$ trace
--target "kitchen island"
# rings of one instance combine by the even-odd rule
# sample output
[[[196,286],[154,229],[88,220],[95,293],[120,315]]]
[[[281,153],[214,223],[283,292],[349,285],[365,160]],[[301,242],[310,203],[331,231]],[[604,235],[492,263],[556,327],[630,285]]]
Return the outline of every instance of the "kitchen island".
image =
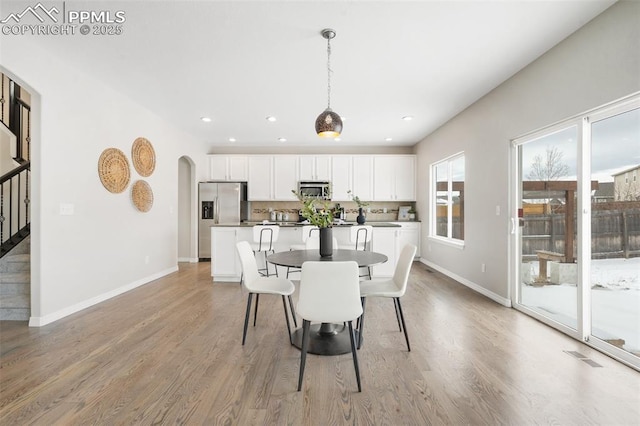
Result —
[[[247,222],[233,225],[217,225],[211,226],[211,274],[214,282],[239,282],[242,272],[239,260],[236,253],[236,242],[241,241],[253,242],[253,226],[264,224],[263,222]],[[386,263],[374,266],[372,270],[372,277],[391,277],[394,271],[397,257],[400,250],[401,225],[389,222],[368,222],[364,225],[369,225],[373,227],[371,250],[385,255],[389,258]],[[274,244],[275,252],[288,251],[293,244],[302,244],[302,223],[296,222],[267,223],[280,225],[279,239]],[[333,234],[341,247],[351,245],[350,238],[350,227],[357,225],[353,222],[347,222],[343,224],[333,226]],[[286,268],[278,267],[278,273],[282,276],[286,276]],[[259,253],[257,259],[259,264],[263,264],[263,253]]]

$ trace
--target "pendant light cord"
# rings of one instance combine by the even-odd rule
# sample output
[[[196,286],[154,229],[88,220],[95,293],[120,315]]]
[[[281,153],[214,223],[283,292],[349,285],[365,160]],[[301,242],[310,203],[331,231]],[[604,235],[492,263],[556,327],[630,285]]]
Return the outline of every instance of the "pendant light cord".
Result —
[[[331,50],[330,41],[330,37],[328,37],[327,40],[327,66],[328,88],[328,107],[326,108],[330,109],[331,91],[331,73],[330,60]]]

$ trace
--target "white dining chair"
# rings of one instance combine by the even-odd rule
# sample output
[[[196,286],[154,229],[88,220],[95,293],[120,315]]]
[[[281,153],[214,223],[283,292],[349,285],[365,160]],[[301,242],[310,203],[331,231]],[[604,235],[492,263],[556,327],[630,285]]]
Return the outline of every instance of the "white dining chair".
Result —
[[[267,258],[267,254],[275,252],[274,243],[278,241],[280,227],[277,225],[255,225],[253,228],[253,242],[251,245],[254,255],[263,254],[265,267],[258,270],[260,274],[268,276],[270,275]],[[277,266],[275,269],[275,274],[277,277]]]
[[[349,335],[358,389],[361,393],[361,385],[353,323],[363,312],[360,298],[358,270],[358,265],[355,261],[337,262],[314,262],[310,261],[303,263],[301,277],[297,311],[303,320],[303,330],[301,356],[298,385],[298,391],[301,391],[308,348],[311,322],[330,323],[348,323]]]
[[[396,316],[400,329],[404,334],[408,350],[411,351],[407,330],[400,300],[406,291],[410,271],[417,249],[416,245],[408,244],[403,247],[396,266],[393,277],[389,279],[381,279],[365,280],[360,282],[360,293],[362,301],[363,310],[363,314],[359,321],[359,325],[358,329],[359,333],[358,350],[361,346],[365,320],[366,302],[367,298],[372,297],[384,297],[393,299],[396,312]]]
[[[275,277],[264,277],[259,274],[256,260],[251,247],[247,241],[241,241],[236,244],[237,251],[241,262],[243,275],[242,281],[243,287],[248,290],[248,295],[242,342],[244,346],[246,337],[252,302],[253,295],[256,295],[254,315],[254,327],[256,323],[259,299],[260,294],[264,294],[281,295],[285,314],[290,343],[292,343],[291,330],[285,297],[289,299],[288,300],[295,326],[297,326],[296,314],[291,297],[295,290],[294,284],[289,280],[285,278]]]

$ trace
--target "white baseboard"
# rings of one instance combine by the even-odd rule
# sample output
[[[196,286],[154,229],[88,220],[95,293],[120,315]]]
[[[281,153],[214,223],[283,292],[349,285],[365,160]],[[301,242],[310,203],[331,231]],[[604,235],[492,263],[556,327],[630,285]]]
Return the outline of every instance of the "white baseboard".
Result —
[[[48,324],[75,313],[119,295],[174,272],[178,271],[177,265],[126,285],[65,308],[41,317],[30,317],[29,322],[29,327],[40,327]]]
[[[197,263],[199,262],[199,259],[197,258],[193,258],[185,257],[183,258],[178,258],[177,261],[180,262]]]
[[[477,292],[485,296],[506,307],[512,307],[511,300],[503,297],[491,291],[456,274],[450,271],[424,259],[420,259],[420,262],[441,273],[455,280]]]

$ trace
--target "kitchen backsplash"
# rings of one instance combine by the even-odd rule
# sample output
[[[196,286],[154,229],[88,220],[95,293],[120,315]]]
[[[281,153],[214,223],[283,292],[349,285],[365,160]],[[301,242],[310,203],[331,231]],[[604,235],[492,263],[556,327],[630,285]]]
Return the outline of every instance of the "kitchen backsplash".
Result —
[[[297,221],[298,216],[298,212],[301,207],[301,203],[297,201],[285,202],[264,202],[254,201],[250,203],[250,220],[255,221],[270,220],[270,211],[282,212],[284,216],[288,214],[290,221]],[[372,221],[398,221],[398,211],[400,206],[410,206],[415,207],[415,203],[407,202],[371,202],[371,204],[364,208],[366,219]],[[345,209],[346,221],[355,221],[358,214],[358,210],[357,205],[353,202],[333,202],[329,205],[332,207],[336,204],[340,204],[340,207]],[[419,220],[419,214],[416,214],[416,220]]]

